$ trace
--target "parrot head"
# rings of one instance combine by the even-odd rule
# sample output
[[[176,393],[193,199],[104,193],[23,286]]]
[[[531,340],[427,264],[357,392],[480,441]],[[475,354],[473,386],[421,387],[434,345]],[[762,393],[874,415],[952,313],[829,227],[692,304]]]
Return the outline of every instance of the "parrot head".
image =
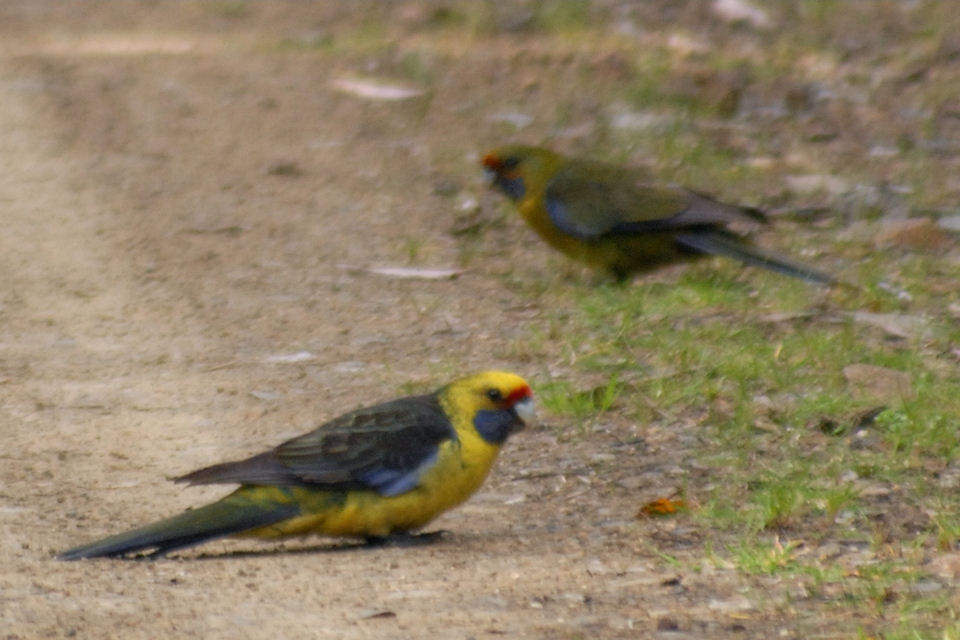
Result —
[[[535,418],[533,394],[529,385],[523,378],[512,373],[496,371],[487,371],[464,378],[451,384],[447,389],[458,396],[463,406],[473,406],[473,425],[479,435],[486,441],[499,446],[513,433],[522,429]]]
[[[559,155],[543,148],[520,145],[512,145],[493,150],[485,155],[482,161],[485,171],[492,183],[511,199],[518,201],[538,190],[545,189],[547,184],[556,171],[562,159]]]

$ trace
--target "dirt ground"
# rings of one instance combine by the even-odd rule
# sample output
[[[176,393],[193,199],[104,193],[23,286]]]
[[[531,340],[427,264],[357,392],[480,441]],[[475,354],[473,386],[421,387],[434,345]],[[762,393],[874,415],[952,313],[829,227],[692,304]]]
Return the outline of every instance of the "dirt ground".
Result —
[[[503,285],[505,273],[543,272],[555,265],[518,220],[508,219],[473,248],[452,232],[463,215],[491,216],[499,201],[485,190],[477,167],[479,151],[510,138],[504,120],[525,90],[532,113],[544,113],[553,97],[529,89],[543,72],[564,92],[565,63],[512,36],[484,45],[419,33],[417,2],[394,10],[404,36],[388,47],[366,46],[362,6],[351,3],[59,3],[16,0],[0,4],[0,274],[0,390],[4,443],[0,482],[0,638],[377,638],[810,637],[832,633],[814,616],[798,620],[790,604],[793,585],[743,575],[705,561],[697,574],[676,570],[656,549],[683,560],[703,556],[697,532],[677,520],[636,520],[636,506],[698,478],[697,462],[673,455],[685,434],[644,432],[613,418],[588,439],[567,443],[547,424],[512,439],[486,486],[467,504],[435,522],[449,533],[437,544],[415,548],[360,549],[320,540],[265,545],[248,541],[219,541],[159,562],[56,562],[55,552],[222,496],[223,487],[185,489],[164,478],[261,450],[359,405],[437,386],[461,371],[501,367],[531,377],[563,373],[564,361],[529,361],[514,346],[533,334],[543,300]],[[416,79],[419,64],[428,90],[404,100],[375,100],[344,89],[338,81],[363,77]],[[362,271],[370,266],[460,267],[467,268],[457,279],[402,279]],[[407,57],[409,42],[436,55],[425,62]]]

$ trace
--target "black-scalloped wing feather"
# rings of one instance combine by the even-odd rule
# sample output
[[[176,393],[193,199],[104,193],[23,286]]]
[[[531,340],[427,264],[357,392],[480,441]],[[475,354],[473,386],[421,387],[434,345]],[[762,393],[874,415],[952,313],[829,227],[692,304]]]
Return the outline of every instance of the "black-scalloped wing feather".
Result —
[[[435,459],[441,442],[456,438],[455,430],[439,404],[435,394],[403,398],[347,413],[306,434],[285,442],[272,450],[244,460],[214,465],[180,477],[177,481],[199,484],[231,483],[269,485],[322,485],[340,488],[371,487],[386,495],[395,495],[415,486],[418,474]]]

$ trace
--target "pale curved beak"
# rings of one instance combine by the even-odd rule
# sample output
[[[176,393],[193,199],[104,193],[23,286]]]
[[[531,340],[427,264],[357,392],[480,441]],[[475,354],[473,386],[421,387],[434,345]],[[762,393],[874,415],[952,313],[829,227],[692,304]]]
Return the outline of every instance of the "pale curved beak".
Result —
[[[536,413],[534,399],[531,397],[527,397],[517,402],[513,408],[516,414],[523,423],[524,426],[529,426],[535,423],[536,417]]]

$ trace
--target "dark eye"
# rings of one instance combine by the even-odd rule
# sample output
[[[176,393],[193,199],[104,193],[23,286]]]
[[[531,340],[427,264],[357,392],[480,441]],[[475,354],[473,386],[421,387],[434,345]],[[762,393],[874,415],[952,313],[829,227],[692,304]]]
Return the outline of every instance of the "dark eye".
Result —
[[[513,156],[502,159],[504,160],[501,163],[501,168],[508,170],[516,168],[520,163],[519,157]]]
[[[486,394],[489,399],[495,403],[500,402],[504,399],[502,394],[500,390],[494,388],[487,390]]]

